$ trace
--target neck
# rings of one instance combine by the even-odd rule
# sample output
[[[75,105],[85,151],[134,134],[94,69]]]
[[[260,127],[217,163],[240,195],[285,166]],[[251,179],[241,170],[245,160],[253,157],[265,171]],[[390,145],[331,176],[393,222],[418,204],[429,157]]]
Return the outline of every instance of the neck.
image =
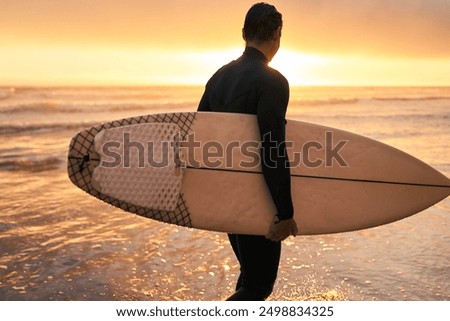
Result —
[[[266,42],[261,43],[259,42],[247,41],[246,44],[247,47],[252,47],[262,52],[268,60],[269,62],[272,60],[276,53],[273,48],[274,48],[273,44]]]

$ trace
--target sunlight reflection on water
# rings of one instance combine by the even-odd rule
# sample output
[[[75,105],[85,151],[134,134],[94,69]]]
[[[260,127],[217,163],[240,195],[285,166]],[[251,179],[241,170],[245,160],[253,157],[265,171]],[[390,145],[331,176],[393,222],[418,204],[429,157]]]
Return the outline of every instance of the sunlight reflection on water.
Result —
[[[65,168],[66,149],[71,137],[86,124],[129,114],[130,110],[118,103],[112,113],[108,111],[108,99],[102,90],[87,108],[82,105],[84,98],[79,98],[80,89],[55,92],[61,96],[55,105],[46,105],[40,116],[35,118],[36,112],[32,108],[21,115],[16,112],[17,106],[0,106],[10,115],[0,114],[0,193],[2,209],[0,213],[0,299],[7,300],[222,300],[232,293],[239,270],[225,234],[182,228],[152,221],[111,207],[89,196],[69,183]],[[450,300],[449,270],[450,262],[450,200],[446,199],[429,209],[408,219],[374,229],[342,234],[291,238],[284,242],[278,281],[270,300]],[[311,89],[309,106],[306,100],[296,101],[298,96],[295,92],[289,116],[357,132],[381,140],[404,150],[435,166],[446,175],[450,174],[449,124],[450,118],[448,100],[400,101],[368,100],[375,92],[367,89],[357,100],[352,90],[332,94],[316,93]],[[145,113],[144,98],[130,108],[134,112]],[[164,92],[157,98],[160,105],[172,100]],[[39,127],[44,119],[53,126],[47,131]],[[50,117],[49,109],[68,109]],[[126,90],[120,93],[120,99],[128,99]],[[100,111],[90,112],[95,104],[99,105]],[[189,105],[181,97],[182,109]],[[196,97],[198,90],[188,95]],[[76,98],[76,102],[66,102]]]

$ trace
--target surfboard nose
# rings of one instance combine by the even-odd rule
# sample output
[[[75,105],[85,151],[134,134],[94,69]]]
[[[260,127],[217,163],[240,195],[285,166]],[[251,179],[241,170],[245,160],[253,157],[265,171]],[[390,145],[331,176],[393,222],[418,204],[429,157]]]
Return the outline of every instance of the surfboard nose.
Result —
[[[435,203],[431,204],[430,206],[450,196],[450,179],[444,175],[444,174],[432,168],[434,176],[436,176],[432,179],[436,182],[436,187],[438,190],[442,190],[442,192],[440,193],[436,192],[436,199]]]

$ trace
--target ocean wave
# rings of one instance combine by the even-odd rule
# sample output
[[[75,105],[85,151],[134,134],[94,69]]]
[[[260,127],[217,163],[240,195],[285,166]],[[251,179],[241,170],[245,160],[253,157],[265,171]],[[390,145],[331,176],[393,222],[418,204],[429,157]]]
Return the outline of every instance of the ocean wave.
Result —
[[[0,100],[4,100],[9,98],[13,96],[15,92],[15,89],[13,88],[0,88]]]
[[[27,104],[19,104],[2,107],[0,109],[2,113],[6,114],[29,113],[53,113],[57,112],[68,113],[72,113],[83,112],[83,110],[79,108],[68,106],[61,106],[55,103],[29,103]]]
[[[293,100],[292,99],[291,104],[306,106],[316,106],[339,105],[347,105],[360,103],[366,101],[396,102],[411,102],[418,101],[416,102],[435,101],[441,101],[450,100],[450,96],[424,96],[422,97],[376,97],[366,98],[362,97],[352,98],[338,98],[310,100],[305,99]]]
[[[335,98],[337,99],[329,99],[309,100],[297,100],[292,102],[295,103],[299,105],[314,106],[338,105],[343,104],[355,104],[359,102],[360,100],[355,98],[349,99],[339,99]]]
[[[427,101],[446,100],[450,100],[450,96],[425,96],[421,97],[373,97],[372,100],[379,101]]]
[[[43,114],[66,113],[70,114],[77,113],[89,113],[110,112],[133,111],[172,110],[177,109],[189,109],[194,110],[195,104],[191,102],[175,103],[159,103],[155,104],[143,103],[103,103],[95,102],[77,103],[37,102],[33,103],[16,104],[0,107],[0,111],[5,114],[23,114],[36,113]]]
[[[67,124],[34,124],[12,125],[6,125],[0,126],[0,135],[22,134],[25,133],[42,133],[58,131],[67,130],[79,130],[90,127],[96,125],[96,123],[69,123]]]
[[[27,171],[32,172],[53,170],[60,168],[64,164],[64,160],[59,157],[54,156],[34,157],[33,156],[27,157],[22,156],[20,157],[6,157],[0,158],[0,171]]]

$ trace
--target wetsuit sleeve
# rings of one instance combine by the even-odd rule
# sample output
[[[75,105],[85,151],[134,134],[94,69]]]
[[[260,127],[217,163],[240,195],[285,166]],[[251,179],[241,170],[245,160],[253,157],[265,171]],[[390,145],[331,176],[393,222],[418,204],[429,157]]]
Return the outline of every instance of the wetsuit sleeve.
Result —
[[[276,208],[278,218],[282,220],[293,218],[294,209],[292,204],[289,160],[286,150],[285,137],[285,129],[286,123],[285,116],[289,98],[289,86],[286,79],[281,76],[281,78],[271,79],[260,89],[257,110],[257,117],[260,131],[261,141],[261,149],[262,171]]]

